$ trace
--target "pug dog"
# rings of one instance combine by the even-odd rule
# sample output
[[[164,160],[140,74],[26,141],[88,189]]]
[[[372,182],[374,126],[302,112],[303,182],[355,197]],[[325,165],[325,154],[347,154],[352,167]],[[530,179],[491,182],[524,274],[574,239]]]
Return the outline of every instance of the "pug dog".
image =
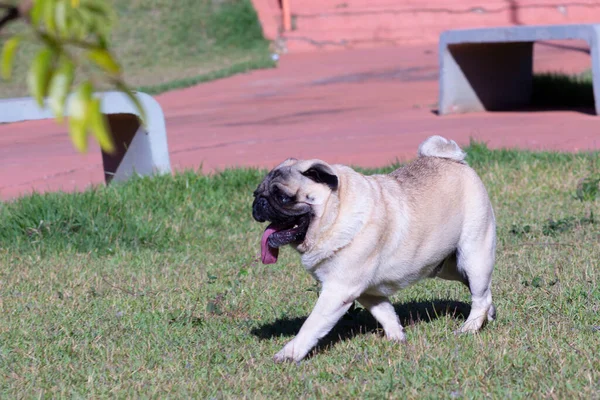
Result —
[[[306,160],[288,159],[269,172],[254,193],[252,216],[258,222],[270,221],[261,239],[261,257],[264,264],[276,263],[280,246],[289,245],[299,252],[303,266],[322,286],[315,306],[296,336],[273,357],[275,361],[300,361],[333,327],[356,300],[368,310],[383,328],[386,337],[392,341],[405,342],[405,334],[389,297],[397,291],[422,279],[435,277],[462,282],[470,290],[472,302],[470,314],[458,332],[478,332],[486,322],[495,319],[496,310],[492,302],[491,281],[495,259],[496,229],[494,212],[485,187],[475,171],[465,163],[465,154],[455,142],[439,136],[432,136],[421,143],[415,160],[389,174],[365,176],[344,165],[330,165],[318,159]]]

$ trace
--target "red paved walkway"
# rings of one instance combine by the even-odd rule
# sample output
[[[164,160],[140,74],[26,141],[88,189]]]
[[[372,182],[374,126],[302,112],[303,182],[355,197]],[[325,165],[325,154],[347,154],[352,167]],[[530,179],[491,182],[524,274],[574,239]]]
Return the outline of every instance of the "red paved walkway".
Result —
[[[519,147],[573,151],[600,148],[599,117],[575,111],[502,113],[486,113],[439,117],[432,112],[437,101],[437,56],[435,46],[347,51],[290,55],[283,58],[278,69],[258,71],[158,96],[167,118],[168,138],[172,164],[175,169],[202,167],[205,172],[232,166],[272,166],[289,156],[322,158],[328,161],[367,166],[381,166],[395,160],[413,158],[419,142],[429,135],[440,134],[466,145],[470,137],[488,142],[491,147]],[[7,199],[32,191],[81,189],[92,183],[101,183],[103,179],[101,159],[96,147],[92,147],[88,155],[80,155],[73,150],[64,129],[51,121],[0,125],[0,198]],[[536,51],[535,69],[540,70],[559,70],[578,72],[589,67],[589,56],[583,52],[539,45]]]

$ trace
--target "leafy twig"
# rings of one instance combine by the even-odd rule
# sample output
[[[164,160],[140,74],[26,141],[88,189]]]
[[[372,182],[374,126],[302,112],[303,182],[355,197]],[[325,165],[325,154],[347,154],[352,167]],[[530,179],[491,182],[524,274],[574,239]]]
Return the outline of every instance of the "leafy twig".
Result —
[[[0,4],[0,9],[5,9],[6,11],[5,15],[0,19],[0,30],[7,24],[12,21],[19,19],[21,15],[18,7],[13,5],[12,6],[7,4]]]

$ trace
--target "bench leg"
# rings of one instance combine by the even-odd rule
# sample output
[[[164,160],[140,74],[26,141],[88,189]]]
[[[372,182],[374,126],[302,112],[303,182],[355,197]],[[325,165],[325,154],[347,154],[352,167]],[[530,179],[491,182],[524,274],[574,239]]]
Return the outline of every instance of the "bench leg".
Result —
[[[448,45],[440,44],[440,73],[439,114],[463,113],[490,110],[507,110],[526,106],[531,104],[533,71],[533,42],[513,42],[511,43],[475,43]]]
[[[600,27],[595,26],[593,29],[594,31],[592,38],[588,42],[590,49],[592,64],[592,81],[596,115],[600,115]]]
[[[141,125],[136,115],[130,114],[111,114],[107,116],[110,129],[112,133],[115,144],[116,150],[114,154],[109,154],[102,151],[102,156],[106,183],[122,181],[128,180],[133,174],[144,175],[151,175],[157,172],[157,160],[154,160],[149,135]]]

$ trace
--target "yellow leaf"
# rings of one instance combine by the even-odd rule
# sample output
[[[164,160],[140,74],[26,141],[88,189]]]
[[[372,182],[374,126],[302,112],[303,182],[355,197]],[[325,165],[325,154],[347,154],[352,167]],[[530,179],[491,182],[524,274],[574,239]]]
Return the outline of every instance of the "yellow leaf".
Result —
[[[80,4],[80,0],[71,0],[71,5],[74,9],[75,8],[79,7]]]
[[[121,68],[109,51],[100,48],[96,48],[88,51],[87,55],[89,59],[106,72],[110,74],[116,75],[121,72]]]
[[[92,132],[96,138],[102,149],[104,151],[108,153],[114,153],[115,149],[111,132],[108,127],[106,117],[102,112],[100,99],[95,98],[91,100],[89,112],[90,126]]]
[[[88,143],[87,138],[87,130],[89,122],[88,117],[92,98],[93,88],[92,84],[88,80],[79,85],[69,103],[69,132],[73,143],[77,150],[81,152],[86,152]]]
[[[21,38],[20,36],[13,36],[5,42],[3,47],[2,54],[2,75],[3,79],[8,80],[11,78],[12,68],[14,57],[16,53],[17,48]]]
[[[64,113],[64,105],[74,79],[74,65],[70,59],[64,58],[61,63],[60,67],[57,69],[52,78],[49,85],[49,105],[54,114],[59,122],[62,122]]]
[[[70,116],[69,121],[69,131],[71,138],[72,142],[75,147],[79,152],[83,153],[87,152],[87,137],[86,124],[84,120],[77,119]]]
[[[28,74],[27,81],[30,92],[37,102],[40,107],[43,107],[43,101],[48,89],[48,84],[52,74],[52,61],[55,54],[53,50],[49,48],[42,48],[33,60]]]

